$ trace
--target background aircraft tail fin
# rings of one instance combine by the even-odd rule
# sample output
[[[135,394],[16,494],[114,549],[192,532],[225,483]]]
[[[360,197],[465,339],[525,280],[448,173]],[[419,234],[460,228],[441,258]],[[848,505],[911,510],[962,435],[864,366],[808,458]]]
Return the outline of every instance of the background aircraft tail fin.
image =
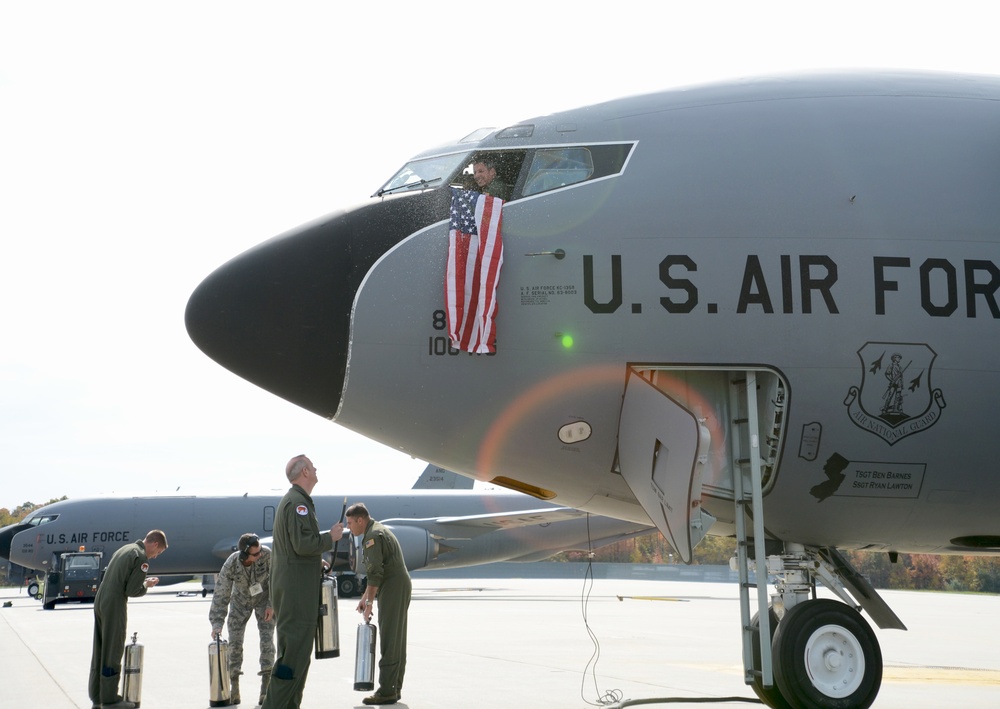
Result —
[[[472,489],[474,485],[474,480],[431,464],[429,464],[421,474],[411,489]]]

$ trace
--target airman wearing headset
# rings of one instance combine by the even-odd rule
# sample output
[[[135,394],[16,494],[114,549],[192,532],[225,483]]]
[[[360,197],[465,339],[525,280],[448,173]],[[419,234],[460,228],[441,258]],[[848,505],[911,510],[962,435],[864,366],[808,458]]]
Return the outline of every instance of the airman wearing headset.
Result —
[[[274,635],[275,625],[270,592],[271,550],[261,545],[258,536],[252,533],[245,533],[239,539],[236,551],[227,558],[218,576],[209,615],[213,640],[220,634],[228,612],[229,667],[232,689],[231,704],[240,704],[239,677],[242,673],[244,632],[251,615],[256,615],[260,639],[260,666],[261,686],[258,704],[262,704],[268,687],[275,654]]]

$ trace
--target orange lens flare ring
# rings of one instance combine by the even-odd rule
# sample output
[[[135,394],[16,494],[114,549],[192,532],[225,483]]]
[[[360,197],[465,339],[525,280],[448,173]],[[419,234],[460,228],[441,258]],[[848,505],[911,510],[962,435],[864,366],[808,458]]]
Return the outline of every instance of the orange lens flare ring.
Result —
[[[497,465],[505,448],[521,423],[528,420],[532,412],[550,404],[568,392],[578,394],[585,389],[611,386],[624,390],[627,371],[621,364],[606,364],[575,369],[538,383],[513,400],[497,417],[487,432],[479,453],[476,466],[480,479],[487,481],[498,475],[513,473],[513,477],[517,477],[516,472],[498,470]],[[673,375],[669,370],[658,370],[655,382],[657,388],[686,406],[704,420],[712,436],[713,443],[725,439],[714,408],[688,381]],[[557,440],[556,433],[553,429],[553,438]]]

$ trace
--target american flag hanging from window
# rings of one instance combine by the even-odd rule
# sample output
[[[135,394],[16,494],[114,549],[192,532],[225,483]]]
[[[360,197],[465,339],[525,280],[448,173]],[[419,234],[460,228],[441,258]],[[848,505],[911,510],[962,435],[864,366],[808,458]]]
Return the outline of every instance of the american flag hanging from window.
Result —
[[[503,256],[501,229],[503,200],[489,195],[452,187],[448,258],[446,270],[445,301],[450,339],[462,350],[477,353],[495,353],[495,330],[494,319],[497,311],[496,292]]]

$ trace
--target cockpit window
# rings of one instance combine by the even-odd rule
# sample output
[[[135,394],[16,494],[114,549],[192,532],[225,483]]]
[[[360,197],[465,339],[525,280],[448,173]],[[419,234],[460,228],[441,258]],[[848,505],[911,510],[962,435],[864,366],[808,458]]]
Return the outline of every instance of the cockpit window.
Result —
[[[37,526],[55,521],[59,515],[57,514],[43,514],[32,517],[26,523],[32,526]]]
[[[544,148],[535,152],[524,186],[523,193],[526,196],[588,180],[594,174],[594,165],[590,150],[583,147]]]
[[[509,201],[514,198],[514,188],[525,160],[526,150],[507,150],[503,151],[482,151],[473,155],[460,174],[452,180],[452,186],[479,191]]]
[[[595,180],[616,176],[623,172],[636,142],[612,144],[573,145],[482,150],[444,155],[414,160],[403,166],[374,196],[441,188],[449,186],[485,192],[509,201]]]
[[[374,196],[380,196],[391,193],[397,193],[441,187],[460,167],[468,158],[468,153],[459,153],[428,158],[412,161],[403,166]]]
[[[489,127],[484,127],[476,130],[464,137],[458,142],[463,143],[467,143],[478,142],[484,139],[494,132],[495,128]]]

